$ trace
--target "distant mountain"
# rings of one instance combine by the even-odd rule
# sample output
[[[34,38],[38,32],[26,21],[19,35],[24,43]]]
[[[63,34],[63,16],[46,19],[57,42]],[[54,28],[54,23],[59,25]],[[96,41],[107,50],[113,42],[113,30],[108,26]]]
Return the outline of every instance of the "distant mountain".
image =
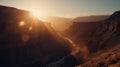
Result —
[[[45,20],[51,23],[51,24],[56,31],[60,31],[61,32],[62,31],[63,33],[63,31],[71,26],[73,22],[93,22],[100,21],[101,19],[101,21],[106,19],[110,16],[108,15],[98,15],[94,16],[88,16],[82,17],[70,18],[58,17],[52,16],[44,17],[44,21]]]
[[[81,17],[77,17],[72,21],[75,22],[92,22],[101,21],[106,19],[110,16],[108,15],[95,15],[93,16],[87,16]]]
[[[18,66],[22,67],[26,65],[28,65],[30,67],[37,67],[47,63],[55,61],[64,56],[68,54],[69,53],[72,46],[72,45],[69,41],[65,39],[61,36],[56,33],[54,29],[53,29],[49,23],[45,23],[36,18],[31,15],[29,11],[22,10],[18,9],[12,7],[0,6],[0,67],[20,67]],[[4,66],[1,66],[2,65]]]
[[[52,27],[57,31],[61,31],[60,32],[65,30],[66,29],[71,25],[73,21],[72,22],[73,18],[69,18],[59,17],[52,16],[48,16],[43,18],[45,19],[45,20],[51,23]]]

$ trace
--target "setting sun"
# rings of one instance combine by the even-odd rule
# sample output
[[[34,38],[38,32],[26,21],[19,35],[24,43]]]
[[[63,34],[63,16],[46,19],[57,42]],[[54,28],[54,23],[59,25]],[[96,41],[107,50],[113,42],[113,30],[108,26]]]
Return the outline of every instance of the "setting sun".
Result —
[[[32,17],[37,18],[43,21],[47,21],[43,15],[43,12],[40,10],[34,9],[30,9],[31,15]]]
[[[33,10],[29,10],[31,11],[31,15],[37,18],[41,19],[42,17],[42,12],[40,10],[32,9]]]

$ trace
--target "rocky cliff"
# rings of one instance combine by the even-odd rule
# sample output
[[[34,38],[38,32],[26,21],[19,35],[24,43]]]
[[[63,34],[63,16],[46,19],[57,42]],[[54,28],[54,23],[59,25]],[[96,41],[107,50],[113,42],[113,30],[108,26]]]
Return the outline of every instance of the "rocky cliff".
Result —
[[[116,12],[110,16],[110,17],[105,20],[96,22],[74,22],[71,27],[66,30],[66,36],[67,36],[73,40],[78,44],[82,42],[85,42],[88,47],[89,45],[91,52],[92,52],[96,51],[100,49],[105,49],[114,45],[118,43],[119,41],[119,36],[120,36],[119,32],[120,28],[119,29],[120,25],[120,11],[118,11]]]
[[[120,11],[116,11],[118,12],[113,13],[110,17],[102,21],[96,22],[78,22],[73,23],[71,27],[65,31],[67,37],[71,38],[76,44],[77,45],[84,45],[88,47],[91,53],[91,57],[90,60],[76,67],[119,67],[120,65],[120,49],[119,51],[120,47]]]
[[[120,31],[120,11],[116,11],[118,12],[113,13],[108,19],[104,20],[102,25],[98,28],[97,29],[93,34],[93,38],[94,37],[98,38],[97,44],[99,44],[101,48],[104,48],[102,49],[106,48],[105,49],[110,47],[114,46],[119,43],[119,39],[120,35],[119,33],[120,33],[119,29]]]

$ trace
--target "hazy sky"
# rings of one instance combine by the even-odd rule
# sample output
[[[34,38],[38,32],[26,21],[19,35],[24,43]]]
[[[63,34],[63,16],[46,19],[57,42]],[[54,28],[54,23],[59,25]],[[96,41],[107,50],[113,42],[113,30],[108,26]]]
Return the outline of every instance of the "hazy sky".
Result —
[[[110,14],[114,12],[115,11],[116,11],[120,10],[120,0],[0,0],[0,5],[3,5],[15,7],[22,9],[29,10],[33,9],[34,10],[38,10],[43,14],[41,15],[48,16],[55,16],[70,17],[82,16],[93,15],[97,15]]]

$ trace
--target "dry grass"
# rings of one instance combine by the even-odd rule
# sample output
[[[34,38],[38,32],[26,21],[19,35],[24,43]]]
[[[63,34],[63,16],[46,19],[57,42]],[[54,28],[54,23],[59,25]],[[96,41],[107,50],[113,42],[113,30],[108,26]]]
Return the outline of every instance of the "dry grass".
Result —
[[[104,52],[101,54],[95,57],[91,58],[91,60],[81,65],[77,66],[78,67],[120,67],[120,45],[119,45],[115,47],[105,52]]]

